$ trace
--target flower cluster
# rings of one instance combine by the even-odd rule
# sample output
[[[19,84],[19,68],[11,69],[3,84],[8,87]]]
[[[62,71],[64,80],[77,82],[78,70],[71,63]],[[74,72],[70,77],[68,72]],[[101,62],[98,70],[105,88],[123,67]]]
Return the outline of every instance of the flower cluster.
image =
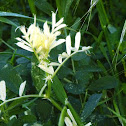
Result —
[[[54,73],[55,72],[53,66],[57,66],[62,65],[63,61],[63,59],[66,59],[72,56],[73,54],[74,53],[84,51],[86,52],[87,51],[91,48],[90,46],[86,47],[82,47],[82,49],[78,49],[80,48],[80,44],[81,36],[80,32],[77,32],[75,38],[75,47],[72,47],[71,44],[71,38],[69,34],[66,38],[67,39],[61,39],[57,40],[57,35],[58,37],[61,33],[59,30],[62,28],[66,27],[66,24],[63,24],[63,18],[61,18],[57,23],[56,20],[56,13],[52,12],[52,29],[50,32],[50,27],[48,26],[47,21],[45,22],[43,26],[43,30],[40,29],[39,26],[36,25],[36,15],[34,18],[34,23],[30,25],[28,29],[26,30],[25,26],[23,26],[19,27],[19,28],[23,34],[22,38],[16,38],[19,42],[16,44],[20,47],[28,51],[34,52],[39,61],[39,63],[38,67],[39,67],[48,74],[45,75],[47,75],[45,81],[46,79],[46,81],[51,79],[51,77]],[[66,42],[66,52],[64,52],[58,56],[58,63],[56,62],[51,62],[51,64],[48,60],[49,52],[55,47],[63,43],[64,42]]]
[[[34,18],[34,23],[30,25],[28,29],[26,30],[25,26],[20,26],[19,28],[23,34],[22,38],[15,38],[20,42],[16,43],[19,47],[20,47],[24,49],[32,52],[37,53],[38,57],[40,61],[44,59],[48,58],[50,50],[59,45],[63,43],[64,41],[65,43],[65,39],[59,39],[57,42],[57,36],[58,36],[62,33],[59,30],[62,28],[66,27],[66,24],[62,24],[63,20],[63,18],[61,19],[56,23],[56,15],[53,11],[52,14],[52,29],[50,33],[50,28],[47,23],[47,21],[45,22],[43,26],[43,30],[40,29],[39,26],[36,25],[36,15]]]
[[[66,52],[64,52],[61,54],[59,54],[58,61],[60,63],[62,63],[62,59],[65,58],[69,57],[69,56],[73,54],[71,53],[72,51],[76,53],[77,52],[85,51],[86,52],[92,47],[88,46],[88,47],[83,46],[85,47],[81,47],[83,48],[79,50],[80,46],[81,34],[80,32],[77,32],[75,38],[75,47],[72,47],[71,44],[71,38],[69,34],[66,38]]]

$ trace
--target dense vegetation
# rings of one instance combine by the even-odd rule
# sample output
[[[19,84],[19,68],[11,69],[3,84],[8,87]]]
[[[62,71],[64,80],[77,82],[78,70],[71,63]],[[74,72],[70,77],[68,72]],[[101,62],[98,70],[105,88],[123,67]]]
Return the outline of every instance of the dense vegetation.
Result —
[[[71,118],[67,110],[70,110],[78,126],[84,125],[91,122],[93,126],[126,126],[126,71],[126,63],[125,59],[126,53],[126,39],[125,35],[126,29],[126,1],[124,0],[54,0],[1,0],[0,3],[0,85],[0,126],[54,126],[58,125],[60,126],[65,125],[64,121],[65,117]],[[24,25],[27,28],[34,23],[34,19],[36,14],[36,23],[42,30],[46,20],[51,29],[52,19],[52,11],[57,13],[57,22],[64,16],[64,23],[68,26],[61,29],[61,34],[57,39],[66,39],[70,33],[72,47],[74,47],[76,33],[81,33],[81,37],[80,48],[85,47],[92,47],[92,49],[81,51],[72,56],[72,54],[69,56],[67,61],[61,65],[60,69],[56,73],[55,77],[50,80],[46,78],[49,73],[43,70],[38,67],[39,61],[35,54],[19,47],[15,44],[18,42],[15,38],[23,36],[19,27]],[[66,51],[66,42],[50,50],[48,61],[45,62],[56,62],[59,55]],[[4,79],[6,86],[6,96],[1,94],[4,93],[4,88],[1,86]],[[45,81],[49,81],[47,85],[45,85]],[[54,66],[54,70],[56,70],[57,66]],[[24,85],[25,89],[23,91]],[[26,87],[25,85],[26,80]]]

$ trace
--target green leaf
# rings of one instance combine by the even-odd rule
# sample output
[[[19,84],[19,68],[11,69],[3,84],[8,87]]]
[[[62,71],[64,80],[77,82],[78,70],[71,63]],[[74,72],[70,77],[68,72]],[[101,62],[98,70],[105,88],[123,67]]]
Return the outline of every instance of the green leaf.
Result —
[[[76,71],[76,72],[75,76],[78,81],[78,83],[84,87],[85,87],[85,83],[86,85],[89,81],[91,77],[92,79],[92,73],[88,72],[81,68],[81,70]]]
[[[107,26],[108,23],[109,25],[109,20],[106,13],[103,2],[101,1],[103,0],[99,0],[99,1],[96,6],[98,11],[100,22],[103,29]]]
[[[9,12],[4,12],[0,11],[0,16],[8,16],[17,17],[30,18],[30,17],[23,15],[15,13]]]
[[[4,80],[6,83],[7,88],[8,88],[15,93],[18,94],[18,91],[21,83],[23,82],[22,79],[19,74],[11,65],[7,64],[0,70],[0,80]]]
[[[85,89],[84,87],[81,86],[83,85],[71,83],[67,83],[66,85],[65,83],[65,89],[70,93],[74,94],[78,95],[76,94],[80,94],[84,93]]]
[[[104,76],[106,77],[102,77],[91,84],[88,88],[90,90],[97,91],[101,91],[102,90],[115,88],[118,84],[118,81],[115,77],[111,76]]]
[[[72,31],[70,31],[70,35],[75,37],[76,32],[75,32],[80,24],[80,20],[82,19],[79,18],[78,17],[74,23],[71,28],[75,30],[75,31],[70,30]]]
[[[55,76],[53,79],[52,87],[58,99],[61,103],[65,104],[65,101],[67,97],[67,95],[60,80],[56,77],[58,76]]]
[[[16,60],[16,61],[18,64],[27,63],[30,61],[24,57],[21,57]]]
[[[108,29],[111,34],[117,31],[117,29],[113,26],[110,24],[108,24]]]
[[[84,66],[80,65],[80,68],[77,70],[82,71],[86,73],[89,72],[102,72],[102,69],[99,67],[95,65],[82,65]],[[83,71],[82,69],[83,66]]]
[[[0,17],[0,21],[4,23],[6,23],[14,26],[17,27],[17,24],[16,24],[8,19],[3,17]]]
[[[36,117],[33,115],[25,115],[20,118],[21,119],[23,123],[33,123],[37,121]]]
[[[32,14],[36,14],[36,10],[34,2],[34,0],[28,0],[29,6]]]
[[[32,62],[32,66],[31,73],[34,85],[38,92],[40,92],[41,89],[44,85],[45,81],[44,80],[45,76],[45,72],[40,69],[37,65],[38,60],[34,57],[36,56],[33,56]]]
[[[51,16],[51,11],[54,11],[54,9],[51,4],[46,1],[48,0],[36,0],[35,3],[36,7],[45,13]]]
[[[80,111],[82,107],[80,99],[76,98],[75,99],[76,95],[75,97],[71,96],[68,96],[68,100],[76,111],[78,113],[80,113]]]
[[[20,99],[18,100],[13,101],[10,105],[9,103],[9,105],[6,110],[7,111],[11,111],[9,110],[16,109],[14,108],[20,105],[24,102],[24,99]]]
[[[82,62],[86,62],[88,65],[88,63],[90,59],[90,57],[89,56],[84,53],[86,52],[80,52],[76,54],[77,55],[72,56],[72,59],[76,61],[79,61],[83,59],[85,60]]]
[[[17,115],[22,113],[27,110],[25,109],[20,106],[16,106],[15,108],[8,111],[8,113],[10,116],[15,115]]]
[[[60,18],[63,17],[64,17],[64,13],[66,4],[66,0],[56,0],[56,5],[58,9],[58,13]],[[62,5],[62,6],[61,7],[61,5]]]
[[[87,117],[91,114],[96,107],[102,95],[103,94],[94,94],[92,95],[91,95],[85,105],[84,109],[82,111],[81,116],[81,120],[84,122]]]
[[[42,122],[46,122],[51,116],[52,110],[52,106],[49,101],[45,100],[38,99],[36,103],[35,110],[36,115],[37,115]]]
[[[107,48],[103,47],[105,46],[105,43],[101,42],[100,45],[100,49],[103,54],[108,62],[110,64],[111,64],[107,55]]]
[[[66,2],[65,11],[64,9],[64,13],[65,19],[67,17],[70,7],[73,1],[74,0],[67,0]]]
[[[1,63],[0,68],[3,68],[1,66],[2,64],[6,64],[8,60],[11,56],[10,54],[0,54],[0,65]]]

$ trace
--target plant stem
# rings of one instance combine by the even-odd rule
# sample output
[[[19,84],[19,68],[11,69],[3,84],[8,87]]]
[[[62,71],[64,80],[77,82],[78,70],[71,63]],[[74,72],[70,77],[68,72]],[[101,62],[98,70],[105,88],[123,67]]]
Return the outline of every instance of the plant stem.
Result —
[[[65,103],[67,105],[71,112],[74,118],[78,125],[79,126],[84,126],[80,119],[79,115],[78,115],[72,106],[67,100]]]
[[[49,98],[49,100],[58,110],[62,111],[62,107],[56,102],[51,98]]]
[[[66,114],[67,114],[67,109],[65,105],[61,112],[59,120],[58,126],[64,126],[64,122]]]
[[[79,52],[85,52],[83,50],[79,50],[79,51],[74,52],[63,61],[58,67],[55,71],[53,75],[52,74],[52,79],[53,79],[55,75],[56,75],[59,70],[68,59],[74,55]],[[85,49],[85,51],[86,51],[86,50]]]
[[[0,106],[1,106],[9,102],[14,101],[19,99],[32,97],[35,98],[33,97],[44,98],[44,96],[43,95],[39,96],[41,95],[24,95],[24,96],[12,98],[13,99],[9,99],[0,104]]]
[[[51,90],[51,80],[48,80],[48,88],[47,97],[50,98]]]

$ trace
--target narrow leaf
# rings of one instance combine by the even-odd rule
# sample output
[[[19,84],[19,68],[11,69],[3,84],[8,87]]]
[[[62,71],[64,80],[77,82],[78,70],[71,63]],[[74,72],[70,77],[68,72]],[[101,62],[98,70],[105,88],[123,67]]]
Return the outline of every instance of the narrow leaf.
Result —
[[[114,88],[118,85],[118,81],[115,77],[111,76],[106,76],[104,77],[103,77],[99,79],[94,82],[89,86],[89,90],[98,91],[100,91],[106,89],[110,89]]]
[[[0,11],[0,16],[8,16],[17,17],[30,18],[30,17],[23,15],[15,13],[8,12],[4,12]]]
[[[15,24],[15,23],[8,19],[3,17],[0,17],[0,21],[4,23],[12,25],[16,27],[18,26]]]
[[[103,94],[92,94],[94,95],[90,96],[81,114],[81,120],[84,122],[87,117],[91,114],[96,107],[102,95]]]
[[[67,97],[67,96],[62,84],[59,79],[55,76],[53,79],[52,87],[58,99],[61,103],[65,104],[65,100]]]

